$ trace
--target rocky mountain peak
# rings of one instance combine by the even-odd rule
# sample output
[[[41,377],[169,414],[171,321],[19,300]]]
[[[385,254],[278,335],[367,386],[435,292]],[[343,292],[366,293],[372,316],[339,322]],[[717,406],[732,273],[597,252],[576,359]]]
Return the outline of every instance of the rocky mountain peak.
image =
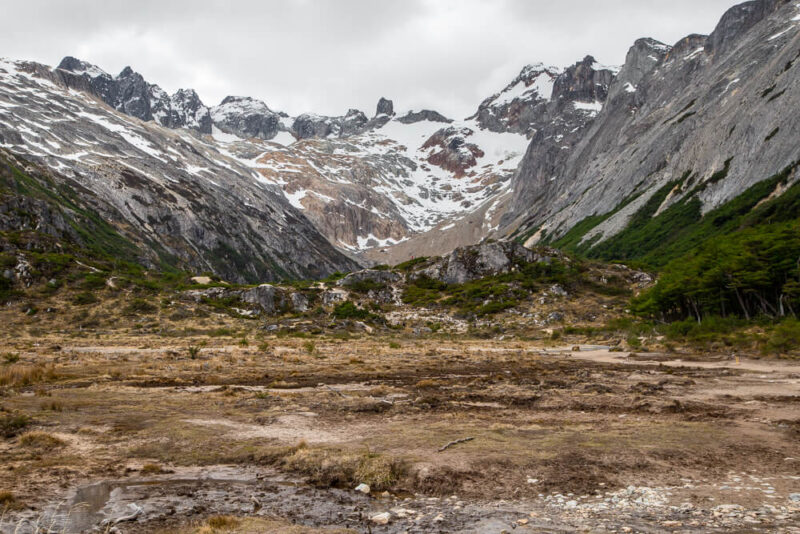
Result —
[[[552,96],[554,100],[560,100],[584,102],[604,102],[608,95],[608,90],[615,76],[615,72],[608,68],[599,67],[594,57],[587,55],[584,59],[569,67],[555,81]]]
[[[376,116],[384,115],[389,116],[393,116],[394,114],[393,101],[385,98],[382,96],[378,102],[376,112]]]
[[[710,54],[720,54],[726,51],[729,45],[737,41],[739,37],[765,18],[786,2],[785,0],[753,0],[735,6],[729,9],[723,16],[713,32],[709,37],[706,46],[706,51]]]
[[[626,60],[609,92],[609,99],[614,99],[619,93],[636,93],[640,83],[667,55],[673,48],[652,38],[642,38],[637,40],[627,53]]]
[[[452,120],[433,110],[429,110],[425,109],[420,111],[410,111],[401,117],[396,120],[404,124],[411,124],[424,121],[447,123],[452,123]]]
[[[86,74],[90,77],[95,78],[93,77],[103,76],[110,77],[110,75],[98,67],[90,63],[71,56],[65,56],[56,68],[76,74]]]

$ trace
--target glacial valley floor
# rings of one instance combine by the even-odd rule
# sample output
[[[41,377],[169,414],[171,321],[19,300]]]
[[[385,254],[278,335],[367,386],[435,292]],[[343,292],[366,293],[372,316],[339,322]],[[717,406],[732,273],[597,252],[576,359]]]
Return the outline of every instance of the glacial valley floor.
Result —
[[[6,436],[0,439],[0,532],[219,532],[338,533],[467,532],[800,532],[800,363],[672,354],[611,352],[602,347],[562,347],[536,342],[424,337],[392,338],[366,335],[345,339],[322,336],[315,339],[264,337],[260,342],[213,336],[190,348],[186,340],[149,335],[119,334],[86,338],[52,334],[33,339],[7,336],[0,353],[16,355],[0,365],[0,415]]]

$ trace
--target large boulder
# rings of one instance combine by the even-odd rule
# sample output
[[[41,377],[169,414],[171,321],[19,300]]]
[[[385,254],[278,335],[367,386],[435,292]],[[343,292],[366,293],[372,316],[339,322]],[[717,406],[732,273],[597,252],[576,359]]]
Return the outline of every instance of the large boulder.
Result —
[[[517,265],[524,263],[545,262],[550,263],[556,254],[544,254],[529,249],[515,242],[486,242],[478,245],[456,249],[449,255],[439,259],[427,267],[415,273],[416,276],[423,275],[450,284],[459,284],[478,279],[483,277],[510,272],[515,269]]]
[[[287,307],[287,301],[284,291],[269,284],[263,284],[256,287],[242,291],[240,297],[243,302],[255,305],[268,314],[272,314]]]

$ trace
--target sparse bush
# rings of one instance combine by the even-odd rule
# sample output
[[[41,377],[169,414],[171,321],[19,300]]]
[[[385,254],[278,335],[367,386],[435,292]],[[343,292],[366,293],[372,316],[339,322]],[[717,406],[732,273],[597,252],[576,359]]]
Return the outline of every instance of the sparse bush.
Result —
[[[86,291],[75,295],[72,300],[72,304],[79,306],[91,304],[98,302],[98,300],[93,293]]]
[[[130,316],[153,314],[159,309],[154,305],[146,300],[141,298],[136,298],[125,306],[122,311],[123,315]]]
[[[19,362],[20,358],[18,354],[14,353],[5,353],[2,355],[2,359],[5,364],[11,364]]]
[[[392,342],[389,342],[389,348],[394,349],[400,349],[401,347],[400,343],[394,341],[390,341]]]
[[[316,346],[314,342],[309,340],[310,341],[306,341],[302,344],[304,349],[307,353],[312,354],[316,352]]]
[[[165,472],[161,465],[157,464],[149,463],[142,466],[140,473],[143,475],[152,475],[161,474]]]
[[[284,458],[281,462],[285,468],[305,475],[311,483],[321,485],[333,487],[351,487],[360,483],[365,483],[375,490],[382,491],[390,488],[407,473],[407,466],[402,462],[396,459],[372,453],[368,451],[360,454],[336,450],[316,449],[305,447],[300,447],[292,454]]]
[[[237,528],[241,525],[241,521],[235,517],[227,516],[211,516],[207,521],[207,526],[215,530],[232,530]]]
[[[58,377],[52,365],[46,367],[42,365],[33,366],[11,365],[0,369],[0,386],[25,387],[39,383],[53,380]]]
[[[11,508],[15,507],[17,503],[16,497],[12,492],[8,491],[0,491],[0,513],[4,512]]]
[[[200,347],[196,346],[189,346],[188,349],[187,348],[190,359],[195,360],[199,356],[200,352]]]
[[[766,343],[766,351],[781,355],[785,355],[791,352],[800,351],[800,321],[796,319],[787,319],[776,326],[772,332]]]
[[[23,414],[11,413],[13,414],[6,414],[0,415],[0,436],[7,438],[14,437],[30,424],[30,418]]]

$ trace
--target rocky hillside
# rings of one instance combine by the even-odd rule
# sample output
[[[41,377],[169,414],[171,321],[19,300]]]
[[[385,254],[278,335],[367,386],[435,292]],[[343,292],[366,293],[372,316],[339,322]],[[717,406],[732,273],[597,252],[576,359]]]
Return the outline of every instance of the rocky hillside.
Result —
[[[392,101],[381,97],[371,118],[355,108],[336,118],[308,113],[293,117],[251,97],[229,96],[217,106],[207,107],[192,90],[181,90],[170,96],[128,67],[115,77],[77,58],[66,57],[55,70],[45,66],[7,62],[7,73],[28,70],[58,86],[70,90],[70,98],[87,101],[81,105],[96,106],[100,100],[116,113],[141,120],[144,128],[174,130],[188,142],[201,144],[206,151],[216,152],[220,161],[233,158],[237,164],[226,169],[240,174],[244,180],[274,185],[336,247],[348,254],[398,244],[462,215],[474,212],[508,191],[509,182],[528,144],[521,130],[493,130],[477,120],[454,121],[431,109],[396,112]],[[35,157],[43,151],[20,141],[7,147],[17,154]],[[68,141],[79,137],[83,124],[74,123],[75,132],[62,138]],[[208,169],[212,173],[214,167],[187,161],[188,168]],[[486,235],[496,221],[488,220],[478,236]],[[119,128],[125,128],[131,119],[120,117]],[[6,126],[12,128],[15,123],[10,117]],[[80,143],[71,152],[81,153]]]
[[[503,218],[503,230],[529,243],[556,241],[565,236],[591,250],[633,225],[638,225],[671,209],[697,203],[697,218],[731,200],[754,184],[772,177],[800,160],[798,114],[800,98],[800,4],[778,0],[756,0],[729,9],[711,35],[690,35],[672,46],[642,38],[630,49],[624,66],[609,84],[607,99],[592,123],[567,142],[552,136],[536,134],[513,181],[514,198]],[[789,173],[789,184],[797,179],[796,173]]]
[[[281,191],[247,166],[183,129],[170,129],[120,113],[64,83],[60,73],[37,64],[3,61],[0,65],[0,149],[16,183],[28,176],[52,194],[61,192],[85,205],[140,247],[142,260],[153,266],[163,261],[201,271],[214,271],[233,280],[248,281],[321,276],[338,270],[351,269],[358,264],[337,251],[283,195]],[[59,198],[56,207],[68,213],[72,208]],[[20,195],[19,186],[10,189]]]

